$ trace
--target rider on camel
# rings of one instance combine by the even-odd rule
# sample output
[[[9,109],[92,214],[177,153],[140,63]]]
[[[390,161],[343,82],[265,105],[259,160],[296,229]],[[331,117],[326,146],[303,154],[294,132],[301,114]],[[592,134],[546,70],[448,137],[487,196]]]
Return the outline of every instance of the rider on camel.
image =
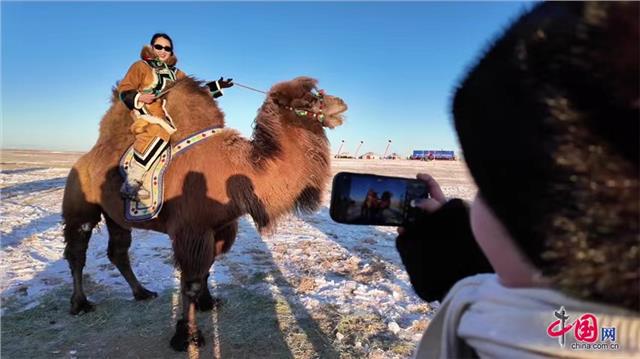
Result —
[[[121,188],[121,194],[126,198],[137,200],[149,198],[150,192],[142,186],[145,174],[169,144],[171,136],[176,130],[169,115],[165,109],[165,101],[157,97],[169,84],[186,77],[185,73],[175,67],[177,60],[175,55],[172,39],[165,33],[156,33],[152,37],[149,45],[144,46],[141,52],[141,60],[134,63],[118,86],[119,97],[132,112],[135,118],[134,122],[130,128],[135,137],[133,160],[127,168],[127,177]],[[224,95],[222,89],[233,86],[232,78],[224,81],[222,77],[218,80],[206,84],[214,98]]]

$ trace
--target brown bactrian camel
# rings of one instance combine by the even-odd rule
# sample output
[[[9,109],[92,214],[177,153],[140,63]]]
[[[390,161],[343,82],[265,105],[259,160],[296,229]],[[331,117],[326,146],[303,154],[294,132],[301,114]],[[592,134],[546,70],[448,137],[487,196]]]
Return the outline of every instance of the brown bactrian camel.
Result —
[[[180,271],[184,318],[178,321],[171,345],[175,350],[185,350],[191,342],[200,345],[204,342],[195,320],[194,309],[207,310],[214,306],[207,284],[209,271],[216,257],[229,250],[236,237],[238,217],[249,213],[261,231],[272,228],[276,220],[284,214],[294,211],[310,212],[319,206],[321,194],[330,177],[330,162],[329,145],[323,127],[333,128],[342,124],[347,106],[340,98],[316,92],[316,80],[301,76],[291,81],[279,83],[270,90],[256,117],[252,140],[245,139],[234,129],[227,129],[191,147],[171,162],[164,177],[165,204],[158,217],[146,222],[128,223],[124,217],[124,204],[119,192],[123,180],[117,168],[120,157],[135,140],[128,130],[132,121],[129,111],[114,94],[111,107],[101,121],[99,138],[93,148],[76,162],[68,177],[63,200],[64,235],[66,243],[65,256],[69,263],[74,283],[70,313],[75,314],[94,310],[94,305],[87,300],[82,285],[82,275],[89,240],[93,229],[104,216],[109,234],[108,257],[125,278],[137,300],[152,298],[157,294],[144,288],[133,273],[128,256],[132,228],[143,228],[168,234],[172,242],[175,264]],[[224,127],[224,115],[201,83],[191,78],[186,78],[175,83],[166,95],[167,110],[178,129],[171,139],[175,143],[201,130],[215,126]]]

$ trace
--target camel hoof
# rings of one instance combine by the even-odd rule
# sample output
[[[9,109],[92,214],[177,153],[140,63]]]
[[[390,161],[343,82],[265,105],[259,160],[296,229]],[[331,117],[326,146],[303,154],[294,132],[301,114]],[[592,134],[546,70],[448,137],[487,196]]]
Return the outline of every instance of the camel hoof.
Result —
[[[85,298],[81,298],[76,300],[72,299],[71,304],[70,314],[75,315],[79,314],[83,312],[87,313],[91,312],[95,310],[95,304],[89,301]]]
[[[223,303],[222,299],[215,297],[208,296],[204,297],[200,297],[196,303],[196,309],[199,311],[203,312],[212,310],[214,308],[219,308]]]
[[[188,332],[187,321],[183,319],[177,322],[176,327],[176,331],[170,342],[171,347],[176,351],[180,351],[182,352],[186,351],[190,343],[192,343],[199,347],[203,346],[205,343],[204,337],[199,329],[197,331],[194,335],[190,336]]]
[[[198,329],[196,333],[190,338],[190,341],[198,347],[201,347],[205,345],[205,340],[201,330]]]
[[[142,289],[134,293],[134,296],[135,300],[139,301],[156,298],[158,296],[156,292],[150,291],[144,288],[140,288]]]

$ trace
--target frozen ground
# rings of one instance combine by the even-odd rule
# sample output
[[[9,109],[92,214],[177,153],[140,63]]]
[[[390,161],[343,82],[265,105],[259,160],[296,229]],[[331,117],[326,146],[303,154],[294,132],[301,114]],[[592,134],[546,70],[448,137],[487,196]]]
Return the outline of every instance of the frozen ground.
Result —
[[[213,292],[225,300],[225,304],[209,316],[213,319],[203,329],[208,340],[207,347],[199,351],[226,357],[361,357],[390,358],[410,356],[436,305],[423,303],[413,292],[395,248],[395,228],[340,225],[328,217],[328,192],[323,207],[317,214],[284,219],[273,236],[259,236],[249,218],[242,218],[237,240],[229,254],[215,263],[210,282]],[[178,275],[172,265],[170,241],[165,234],[136,230],[130,253],[135,273],[146,287],[161,294],[158,299],[142,303],[135,302],[125,281],[107,258],[107,231],[103,224],[94,232],[90,244],[85,272],[87,294],[97,305],[97,311],[80,317],[70,317],[67,313],[72,279],[62,254],[64,246],[60,210],[66,175],[77,154],[23,151],[3,151],[0,178],[0,227],[2,318],[2,357],[41,357],[178,357],[167,346],[178,309]],[[335,160],[332,171],[362,172],[411,177],[418,171],[429,172],[440,181],[446,196],[471,199],[476,190],[462,162],[442,162]],[[23,351],[29,339],[41,342],[31,351]],[[265,333],[257,339],[250,336],[254,333]],[[131,323],[143,320],[139,328]]]

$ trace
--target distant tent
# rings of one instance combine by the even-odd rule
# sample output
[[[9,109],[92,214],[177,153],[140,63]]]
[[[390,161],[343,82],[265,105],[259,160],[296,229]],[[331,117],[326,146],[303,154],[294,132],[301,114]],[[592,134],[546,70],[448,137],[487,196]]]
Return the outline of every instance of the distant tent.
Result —
[[[380,159],[380,156],[376,154],[373,152],[368,152],[359,157],[361,159]]]
[[[335,156],[335,158],[340,158],[351,159],[356,158],[348,152],[341,152],[341,153]]]

